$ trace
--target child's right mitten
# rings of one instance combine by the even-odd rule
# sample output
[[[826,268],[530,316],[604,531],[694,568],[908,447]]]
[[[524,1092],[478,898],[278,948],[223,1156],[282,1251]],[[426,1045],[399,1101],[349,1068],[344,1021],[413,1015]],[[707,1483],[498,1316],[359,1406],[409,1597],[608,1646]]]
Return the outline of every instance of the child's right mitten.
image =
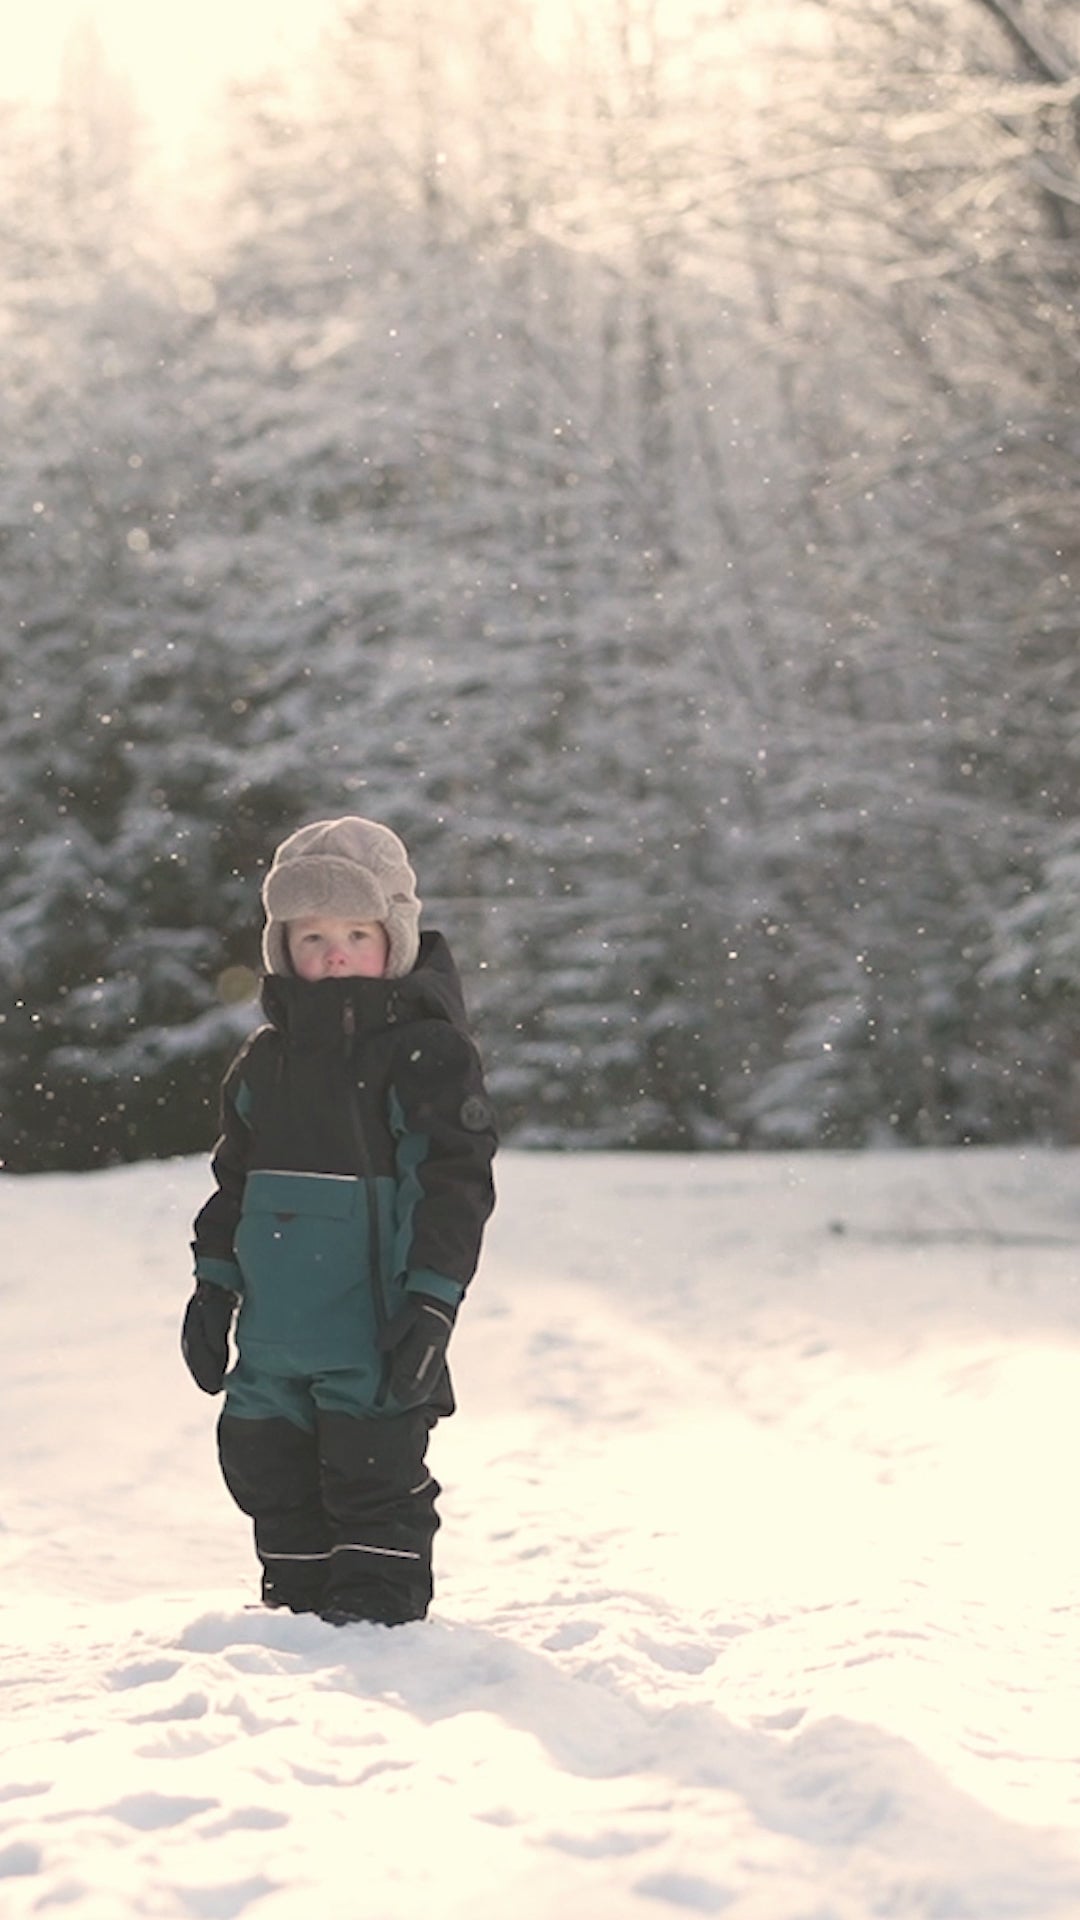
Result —
[[[238,1298],[230,1291],[211,1282],[199,1281],[186,1307],[181,1336],[181,1350],[187,1367],[199,1387],[208,1394],[218,1394],[222,1389],[230,1358],[228,1336]]]

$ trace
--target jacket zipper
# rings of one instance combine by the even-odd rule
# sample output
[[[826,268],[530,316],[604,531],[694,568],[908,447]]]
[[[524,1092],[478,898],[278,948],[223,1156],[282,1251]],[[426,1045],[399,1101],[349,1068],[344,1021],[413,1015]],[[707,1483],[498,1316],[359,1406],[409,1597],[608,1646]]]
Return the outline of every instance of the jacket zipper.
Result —
[[[355,1082],[353,1053],[356,1028],[355,1008],[351,999],[346,999],[342,1016],[348,1104],[358,1166],[365,1187],[368,1221],[368,1244],[373,1304],[380,1343],[390,1317],[382,1279],[381,1244],[374,1173],[369,1147],[364,1133],[357,1087]],[[387,1398],[392,1355],[386,1352],[382,1357],[379,1381],[374,1404],[380,1408]]]

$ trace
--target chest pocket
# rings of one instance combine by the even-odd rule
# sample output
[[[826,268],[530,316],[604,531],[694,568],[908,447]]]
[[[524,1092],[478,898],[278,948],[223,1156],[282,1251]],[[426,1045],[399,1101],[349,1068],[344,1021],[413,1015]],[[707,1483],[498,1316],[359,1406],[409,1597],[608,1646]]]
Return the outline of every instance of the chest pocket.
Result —
[[[365,1183],[355,1178],[257,1170],[247,1176],[243,1209],[235,1240],[235,1254],[244,1276],[245,1292],[239,1335],[242,1352],[264,1355],[267,1363],[312,1373],[330,1366],[355,1365],[376,1343],[371,1281]]]
[[[275,1296],[282,1311],[290,1301],[305,1301],[310,1311],[313,1288],[325,1299],[366,1279],[366,1198],[363,1183],[356,1178],[257,1170],[247,1176],[242,1213],[235,1239],[235,1253],[254,1298]]]

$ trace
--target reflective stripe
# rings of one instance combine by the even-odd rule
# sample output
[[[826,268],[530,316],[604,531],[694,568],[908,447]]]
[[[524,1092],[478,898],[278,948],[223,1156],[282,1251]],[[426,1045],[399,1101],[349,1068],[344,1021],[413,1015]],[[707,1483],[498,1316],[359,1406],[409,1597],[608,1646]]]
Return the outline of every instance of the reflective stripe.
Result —
[[[296,1562],[311,1562],[329,1559],[333,1549],[320,1553],[299,1554],[293,1553],[274,1553],[264,1549],[260,1549],[260,1557],[264,1560],[276,1560]]]
[[[341,1543],[332,1549],[333,1553],[352,1551],[380,1556],[407,1559],[419,1561],[421,1556],[418,1552],[410,1550],[396,1550],[366,1545],[358,1543]]]
[[[277,1178],[291,1178],[309,1180],[339,1181],[345,1184],[354,1185],[359,1184],[356,1175],[340,1175],[328,1173],[299,1171],[295,1169],[258,1168],[251,1171],[270,1174]]]
[[[356,1543],[338,1543],[325,1552],[305,1554],[275,1553],[261,1548],[260,1557],[265,1561],[270,1560],[296,1562],[311,1562],[328,1559],[339,1552],[352,1551],[390,1557],[418,1560],[422,1557],[419,1553],[411,1550],[397,1550]]]

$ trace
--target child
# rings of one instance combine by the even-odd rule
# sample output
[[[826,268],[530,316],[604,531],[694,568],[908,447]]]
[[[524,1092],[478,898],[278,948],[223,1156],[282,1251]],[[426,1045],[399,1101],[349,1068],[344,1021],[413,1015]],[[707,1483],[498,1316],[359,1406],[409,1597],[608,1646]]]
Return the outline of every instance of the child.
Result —
[[[356,816],[301,827],[278,848],[263,888],[264,1025],[248,1040],[223,1082],[221,1136],[212,1159],[217,1188],[195,1221],[196,1288],[185,1313],[182,1344],[186,1364],[204,1392],[227,1392],[218,1432],[221,1469],[233,1499],[253,1520],[264,1602],[332,1620],[395,1624],[425,1617],[432,1595],[431,1559],[439,1488],[423,1464],[430,1428],[455,1408],[445,1356],[458,1305],[477,1265],[484,1225],[492,1209],[495,1130],[453,960],[440,933],[418,933],[420,903],[405,847],[390,829]],[[236,1367],[229,1373],[228,1335],[236,1305]]]

